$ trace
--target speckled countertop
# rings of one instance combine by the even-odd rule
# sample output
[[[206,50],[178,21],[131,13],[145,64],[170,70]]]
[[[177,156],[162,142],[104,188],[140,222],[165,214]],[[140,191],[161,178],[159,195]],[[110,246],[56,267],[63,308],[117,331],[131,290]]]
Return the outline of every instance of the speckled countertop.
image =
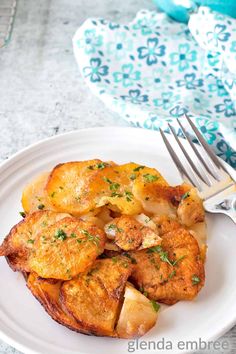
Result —
[[[2,160],[24,147],[39,140],[56,134],[86,127],[116,125],[128,125],[115,114],[109,111],[97,98],[93,96],[83,82],[78,71],[73,55],[71,41],[73,34],[78,26],[88,17],[103,17],[124,23],[132,19],[137,11],[143,8],[153,9],[151,0],[61,0],[18,0],[17,14],[12,38],[10,43],[6,48],[0,49],[0,139],[1,143],[0,158]],[[236,327],[223,338],[229,340],[230,346],[230,354],[236,353]],[[19,353],[15,349],[0,341],[0,353]]]

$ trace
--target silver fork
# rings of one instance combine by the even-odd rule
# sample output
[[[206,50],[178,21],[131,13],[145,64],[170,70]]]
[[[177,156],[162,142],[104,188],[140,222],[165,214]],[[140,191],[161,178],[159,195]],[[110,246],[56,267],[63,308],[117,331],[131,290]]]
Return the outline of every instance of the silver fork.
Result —
[[[221,213],[227,215],[236,223],[236,185],[234,171],[227,168],[215,154],[206,142],[203,137],[190,118],[186,116],[185,117],[202,149],[198,149],[191,139],[183,125],[178,118],[177,121],[185,138],[185,140],[178,138],[173,127],[168,123],[171,132],[175,139],[175,144],[168,138],[161,128],[160,132],[167,149],[182,177],[184,181],[191,184],[198,189],[200,197],[203,199],[205,210],[211,213]]]

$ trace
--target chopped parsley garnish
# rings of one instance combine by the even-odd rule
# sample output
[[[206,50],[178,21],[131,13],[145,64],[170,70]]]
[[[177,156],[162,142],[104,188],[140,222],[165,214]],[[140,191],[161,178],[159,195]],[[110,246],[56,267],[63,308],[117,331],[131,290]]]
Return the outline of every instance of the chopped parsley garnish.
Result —
[[[96,166],[97,169],[103,169],[108,166],[110,165],[108,163],[100,162],[102,163],[98,163]]]
[[[113,256],[115,257],[112,257],[112,261],[113,263],[117,263],[118,260],[117,257]]]
[[[185,255],[184,255],[180,257],[176,260],[175,261],[171,261],[168,257],[168,252],[163,251],[162,247],[160,246],[156,246],[149,248],[147,251],[147,253],[158,253],[162,261],[167,263],[172,266],[175,266],[182,260],[187,256]]]
[[[181,198],[183,200],[189,197],[190,196],[190,192],[187,192],[183,194]]]
[[[125,194],[124,192],[127,201],[130,202],[131,202],[133,198],[133,194],[131,192],[127,191],[125,191]]]
[[[39,204],[37,208],[40,210],[43,210],[45,207],[45,205],[43,204]]]
[[[75,233],[71,233],[70,237],[72,238],[76,238],[76,234]]]
[[[105,177],[103,177],[103,180],[108,183],[111,184],[112,184],[112,182],[109,178]]]
[[[199,284],[200,283],[200,279],[197,275],[193,275],[192,278],[192,284],[195,285]]]
[[[27,243],[32,244],[34,244],[34,240],[33,239],[29,239],[28,238]]]
[[[141,171],[140,170],[145,168],[145,166],[139,166],[135,168],[132,170],[135,172]]]
[[[123,255],[130,259],[132,264],[137,264],[137,263],[136,259],[129,254],[130,253],[125,252],[124,254],[123,252]]]
[[[60,229],[58,229],[55,233],[55,238],[58,239],[62,240],[63,241],[67,239],[67,235],[64,230]]]
[[[168,256],[168,252],[162,251],[158,254],[160,255],[160,259],[164,262],[168,263],[169,265],[173,266],[172,262],[169,260]]]
[[[87,168],[91,170],[98,169],[102,170],[103,169],[108,166],[110,165],[107,163],[102,162],[94,165],[92,165],[88,166]]]
[[[145,292],[143,287],[140,287],[139,290],[144,296],[148,297],[148,295],[147,291],[146,290]]]
[[[179,262],[185,258],[186,258],[186,255],[184,255],[180,257],[172,263],[173,265],[174,266],[179,263]]]
[[[115,191],[120,187],[120,184],[115,182],[112,182],[109,178],[105,177],[103,177],[103,180],[109,184],[110,186],[110,190]]]
[[[76,243],[80,243],[78,244],[82,243],[82,240],[80,239],[75,240],[78,242]]]
[[[19,213],[24,219],[26,217],[26,213],[22,211],[20,211]]]
[[[169,265],[173,266],[173,263],[169,260],[168,256],[168,252],[164,251],[163,250],[161,246],[155,246],[153,247],[148,249],[147,252],[148,253],[158,253],[160,257],[160,259],[164,262],[168,263]]]
[[[65,188],[61,186],[60,187],[59,185],[59,189],[62,190]]]
[[[56,192],[54,192],[56,191],[52,192],[50,196],[53,198],[55,196]]]
[[[108,227],[109,232],[110,230],[114,230],[120,233],[123,232],[123,229],[118,227],[118,226],[114,224],[110,224]]]
[[[145,174],[143,176],[146,182],[148,183],[157,181],[159,178],[158,176],[149,174],[149,173]]]
[[[120,184],[118,183],[111,183],[110,186],[110,190],[115,191],[120,187]]]
[[[112,191],[111,197],[116,197],[121,198],[122,196],[122,194],[121,193],[113,192]]]
[[[129,178],[132,180],[135,180],[137,177],[138,176],[134,173],[132,173]]]
[[[160,246],[156,246],[149,248],[147,251],[147,253],[160,253],[162,251],[162,247]]]
[[[99,237],[97,236],[95,236],[89,233],[88,230],[82,229],[81,232],[83,234],[87,237],[87,240],[93,242],[97,247],[99,242]]]
[[[158,312],[160,308],[160,306],[156,301],[152,300],[150,300],[151,303],[155,312]]]

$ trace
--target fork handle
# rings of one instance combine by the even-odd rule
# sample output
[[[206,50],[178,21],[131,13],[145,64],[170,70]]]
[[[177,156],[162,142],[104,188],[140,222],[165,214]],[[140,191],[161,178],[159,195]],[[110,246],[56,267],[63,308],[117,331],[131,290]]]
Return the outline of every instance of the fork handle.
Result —
[[[205,210],[211,213],[221,213],[226,215],[230,217],[234,222],[236,225],[236,192],[232,192],[229,194],[227,194],[227,190],[221,193],[221,194],[214,197],[210,198],[206,201],[204,203]],[[235,191],[235,186],[234,189]]]

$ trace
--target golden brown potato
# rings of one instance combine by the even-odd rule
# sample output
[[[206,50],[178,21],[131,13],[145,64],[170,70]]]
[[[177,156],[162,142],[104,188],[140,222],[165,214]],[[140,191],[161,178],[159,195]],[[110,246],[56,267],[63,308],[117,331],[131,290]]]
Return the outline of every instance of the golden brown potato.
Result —
[[[61,220],[44,230],[37,238],[35,242],[33,252],[31,252],[29,260],[29,266],[31,273],[32,271],[44,278],[51,278],[65,280],[71,279],[78,274],[87,270],[93,263],[98,256],[103,252],[105,241],[105,236],[104,232],[93,224],[74,218],[69,217]]]
[[[105,335],[110,336],[116,336],[114,329],[122,302],[123,293],[127,279],[132,271],[132,267],[130,261],[125,257],[119,256],[109,259],[97,260],[88,273],[82,274],[73,280],[65,282],[62,286],[61,291],[62,302],[68,311],[81,325],[85,330],[101,336]]]
[[[143,335],[155,325],[157,320],[159,305],[155,303],[152,303],[149,299],[136,289],[129,283],[127,283],[124,296],[124,301],[116,328],[117,335],[121,338],[135,338],[139,337]]]
[[[207,244],[206,246],[207,234],[206,225],[205,221],[201,222],[198,222],[194,224],[187,228],[186,228],[197,241],[199,246],[202,260],[204,261],[206,260]],[[177,220],[176,218],[172,219],[167,216],[157,216],[152,218],[152,221],[155,223],[158,230],[160,236],[162,237],[162,235],[169,232],[173,232],[178,229],[183,228],[181,227],[185,228],[185,226],[180,224]]]
[[[91,160],[89,161],[64,163],[55,167],[49,178],[46,188],[51,204],[59,211],[68,212],[74,215],[81,215],[87,213],[91,210],[101,207],[108,204],[112,210],[118,211],[123,214],[132,215],[140,213],[143,211],[141,200],[145,193],[145,189],[147,185],[168,185],[159,172],[153,169],[132,163],[121,165],[116,165],[113,163],[108,163],[97,160]],[[136,198],[135,192],[142,195]]]
[[[190,190],[183,195],[180,203],[177,210],[177,213],[179,221],[184,225],[189,227],[199,222],[203,222],[205,218],[205,212],[203,207],[203,203],[199,196],[197,191],[195,188],[191,188],[191,190]]]
[[[32,293],[52,318],[59,323],[67,327],[72,330],[87,334],[89,333],[84,329],[82,327],[66,310],[61,303],[60,298],[60,291],[62,282],[57,280],[45,279],[39,278],[36,273],[31,273],[28,278],[27,283],[28,287]]]
[[[48,227],[63,218],[68,217],[68,214],[61,213],[57,213],[52,211],[38,211],[26,216],[23,220],[13,227],[8,235],[5,239],[0,247],[0,256],[6,256],[9,263],[13,270],[16,271],[29,272],[30,270],[28,262],[29,255],[34,247],[34,245],[37,235],[46,231]]]
[[[21,222],[14,226],[0,247],[0,256],[5,256],[12,269],[20,271],[24,274],[28,287],[52,318],[61,324],[73,330],[86,334],[124,338],[133,338],[142,336],[155,325],[159,306],[156,301],[171,305],[181,300],[191,300],[195,298],[205,282],[204,263],[206,252],[206,229],[203,205],[196,191],[192,186],[185,184],[173,187],[169,185],[156,169],[130,162],[122,165],[95,159],[94,160],[63,163],[55,167],[50,174],[46,173],[42,174],[25,187],[22,196],[22,205],[27,215]],[[129,278],[137,288],[128,282]]]
[[[161,245],[150,249],[135,252],[131,252],[131,256],[135,259],[137,263],[134,267],[132,278],[135,283],[146,292],[149,298],[165,303],[170,304],[180,300],[192,300],[198,293],[204,284],[205,277],[204,270],[204,266],[197,241],[188,231],[183,228],[179,228],[162,235],[163,240]]]
[[[97,172],[103,169],[108,169],[107,164],[102,162],[101,160],[96,159],[94,160],[75,162],[69,162],[56,166],[51,173],[46,186],[46,190],[52,204],[58,211],[67,212],[73,215],[80,215],[88,212],[96,207],[95,197],[96,195],[96,190],[92,190],[89,185],[92,177],[97,174]]]
[[[45,172],[34,178],[24,189],[22,195],[22,204],[23,208],[26,213],[32,213],[33,211],[42,210],[52,210],[54,209],[46,192],[45,191],[45,187],[49,176],[49,172]]]
[[[123,215],[121,217],[113,219],[112,222],[108,223],[105,228],[105,232],[107,233],[108,237],[113,237],[115,242],[117,246],[126,251],[145,248],[155,246],[161,243],[161,239],[158,234],[157,231],[153,231],[149,226],[145,226],[131,216]],[[150,220],[147,216],[147,222]]]

